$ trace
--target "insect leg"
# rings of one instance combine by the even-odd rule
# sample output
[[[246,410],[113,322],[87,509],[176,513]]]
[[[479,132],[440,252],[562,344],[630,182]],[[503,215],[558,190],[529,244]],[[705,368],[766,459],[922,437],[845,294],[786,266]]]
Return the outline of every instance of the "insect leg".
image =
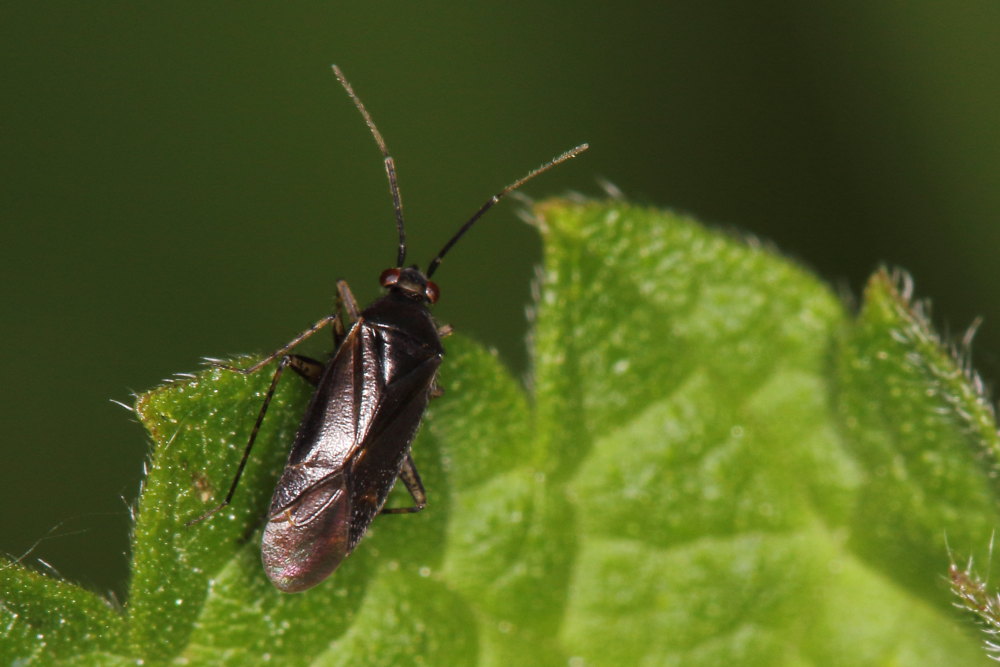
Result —
[[[444,395],[444,390],[438,383],[436,378],[431,382],[430,393],[430,398],[434,399],[439,398]],[[439,327],[437,331],[439,337],[443,338],[453,335],[454,330],[451,324],[446,324]]]
[[[403,482],[414,501],[416,505],[409,507],[399,507],[383,508],[380,513],[384,514],[413,513],[418,512],[425,508],[427,499],[425,491],[419,475],[412,459],[411,455],[407,453],[400,470],[399,479]]]
[[[287,355],[288,363],[292,370],[311,384],[315,386],[319,384],[322,374],[325,369],[325,364],[317,360],[301,355],[294,354]]]
[[[246,465],[268,408],[276,389],[278,383],[286,367],[291,366],[298,374],[314,384],[318,384],[325,365],[319,362],[300,355],[285,355],[279,363],[275,371],[254,425],[252,429],[242,457],[224,500],[219,504],[198,517],[188,521],[185,525],[189,527],[207,519],[230,504]]]
[[[335,332],[338,328],[339,313],[324,316],[311,327],[301,333],[281,348],[251,366],[244,368],[236,367],[214,359],[206,360],[212,365],[222,369],[247,375],[256,372],[272,361],[288,353],[292,349],[310,337],[324,327],[332,323],[334,324]],[[343,328],[341,323],[339,329]]]
[[[347,282],[343,280],[337,281],[338,297],[338,303],[342,305],[347,312],[350,322],[354,322],[360,317],[360,308]]]

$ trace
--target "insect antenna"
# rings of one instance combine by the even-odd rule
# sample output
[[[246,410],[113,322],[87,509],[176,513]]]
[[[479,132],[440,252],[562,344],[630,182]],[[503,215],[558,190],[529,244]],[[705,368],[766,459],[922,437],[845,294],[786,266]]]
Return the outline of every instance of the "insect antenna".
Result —
[[[426,277],[430,278],[440,264],[446,254],[480,217],[496,204],[506,195],[518,188],[536,176],[578,155],[590,147],[585,143],[565,152],[539,167],[533,170],[520,179],[507,186],[489,199],[470,217],[444,246],[428,266]]]
[[[401,198],[398,186],[394,160],[390,154],[382,136],[369,113],[338,66],[333,64],[332,68],[333,72],[352,100],[363,117],[384,157],[384,163],[395,212],[399,241],[397,260],[397,266],[402,267],[405,261],[406,251],[404,221]]]

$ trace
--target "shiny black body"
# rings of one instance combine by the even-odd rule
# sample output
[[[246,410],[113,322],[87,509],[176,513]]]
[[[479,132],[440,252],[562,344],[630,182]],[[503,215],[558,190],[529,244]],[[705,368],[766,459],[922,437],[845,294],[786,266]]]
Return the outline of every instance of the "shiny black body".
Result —
[[[428,400],[443,353],[437,329],[425,303],[391,287],[390,292],[365,309],[351,326],[331,361],[326,365],[296,437],[285,468],[275,490],[262,543],[262,558],[267,574],[278,588],[287,591],[303,590],[326,578],[357,545],[376,514],[380,511],[404,464]]]

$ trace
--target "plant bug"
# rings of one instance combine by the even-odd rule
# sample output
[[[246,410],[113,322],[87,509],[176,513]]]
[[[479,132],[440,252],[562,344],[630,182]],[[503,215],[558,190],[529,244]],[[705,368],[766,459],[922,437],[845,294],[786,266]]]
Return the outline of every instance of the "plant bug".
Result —
[[[376,514],[418,512],[426,506],[426,494],[409,450],[430,397],[436,392],[435,378],[444,353],[440,338],[451,330],[437,327],[428,309],[439,297],[439,289],[430,279],[449,250],[489,208],[530,179],[588,149],[586,143],[561,154],[490,197],[458,230],[429,264],[426,273],[415,266],[405,267],[406,247],[403,214],[394,161],[375,123],[339,68],[334,65],[332,70],[363,117],[383,155],[399,238],[396,267],[384,270],[379,280],[386,293],[362,311],[345,281],[338,281],[335,311],[256,364],[242,369],[210,359],[215,366],[245,375],[255,373],[273,361],[279,360],[225,500],[188,524],[203,521],[230,504],[283,370],[289,367],[316,387],[273,495],[262,540],[262,561],[267,575],[278,589],[287,592],[304,591],[328,577],[358,544]],[[326,364],[291,352],[293,348],[326,326],[332,326],[336,350]],[[382,507],[397,479],[401,479],[414,501],[413,507]]]

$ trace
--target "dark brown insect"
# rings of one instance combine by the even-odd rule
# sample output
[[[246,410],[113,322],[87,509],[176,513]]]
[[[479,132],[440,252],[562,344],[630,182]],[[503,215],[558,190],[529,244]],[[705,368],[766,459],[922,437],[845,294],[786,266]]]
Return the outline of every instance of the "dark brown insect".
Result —
[[[406,247],[402,209],[393,160],[373,120],[338,67],[332,69],[365,120],[383,155],[396,217],[399,242],[396,266],[381,273],[380,283],[387,293],[361,311],[346,282],[338,281],[338,308],[280,349],[247,369],[214,362],[221,368],[249,375],[280,359],[225,501],[190,523],[206,519],[230,503],[280,377],[287,366],[316,386],[272,499],[261,547],[265,572],[278,589],[288,592],[304,591],[327,578],[356,547],[376,514],[417,512],[426,506],[426,495],[409,450],[435,385],[435,377],[444,355],[441,338],[449,329],[437,327],[427,307],[438,300],[439,289],[430,279],[447,252],[476,221],[500,199],[535,176],[587,150],[586,144],[565,152],[492,196],[455,234],[429,264],[426,274],[416,266],[405,267]],[[326,364],[289,351],[327,325],[332,325],[336,352]],[[382,507],[397,478],[403,482],[415,502],[412,507]]]

